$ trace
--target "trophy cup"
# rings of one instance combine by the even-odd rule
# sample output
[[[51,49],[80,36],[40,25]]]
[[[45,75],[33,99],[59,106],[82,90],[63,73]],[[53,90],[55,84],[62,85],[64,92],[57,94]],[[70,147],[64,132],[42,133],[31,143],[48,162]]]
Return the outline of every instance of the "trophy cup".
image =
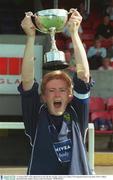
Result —
[[[50,35],[51,39],[51,47],[50,51],[45,53],[44,56],[43,69],[50,70],[63,69],[67,67],[68,67],[68,63],[65,60],[65,55],[63,51],[59,51],[56,45],[55,36],[56,33],[61,32],[66,24],[68,18],[68,14],[73,12],[74,11],[73,7],[69,12],[63,9],[49,9],[43,10],[36,12],[33,16],[33,14],[30,15],[35,17],[35,19],[36,29],[41,32],[44,33],[48,33]],[[29,16],[31,12],[29,13],[28,11],[29,15],[28,13]]]

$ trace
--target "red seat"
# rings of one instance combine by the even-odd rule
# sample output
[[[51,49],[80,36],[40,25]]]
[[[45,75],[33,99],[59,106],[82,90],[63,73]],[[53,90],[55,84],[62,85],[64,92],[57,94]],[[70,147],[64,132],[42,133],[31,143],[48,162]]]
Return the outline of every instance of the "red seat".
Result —
[[[102,40],[101,42],[101,46],[107,48],[111,46],[112,46],[112,44],[111,40],[107,39],[109,40],[105,39],[107,40]]]
[[[110,98],[107,98],[106,104],[107,106],[107,110],[113,110],[113,97],[108,97]]]
[[[97,18],[93,21],[92,25],[92,29],[96,32],[96,31],[98,27],[101,23],[102,22],[102,18],[100,17],[101,18]]]
[[[111,67],[113,67],[113,61],[110,62]]]
[[[94,123],[95,131],[95,135],[100,135],[98,136],[102,135],[101,136],[105,135],[109,136],[108,148],[111,150],[113,150],[113,110],[111,111],[104,111],[92,112],[91,117],[91,122]],[[103,125],[104,123],[104,127]]]
[[[65,49],[65,40],[61,39],[56,39],[56,45],[59,50],[61,50]]]
[[[90,113],[97,111],[104,111],[105,109],[105,99],[101,97],[97,97],[93,96],[90,98],[89,107]]]
[[[91,115],[91,122],[96,123],[94,122],[100,118],[101,119],[103,119],[107,121],[111,121],[112,125],[112,129],[107,129],[109,130],[104,129],[106,130],[102,130],[98,129],[100,130],[95,129],[95,133],[98,134],[113,134],[113,121],[112,117],[113,115],[113,111],[111,116],[111,112],[107,111],[100,111],[96,112],[93,112]]]
[[[82,24],[83,31],[89,29],[87,30],[91,29],[92,25],[88,19],[88,21],[84,21],[83,19],[81,26]]]
[[[109,111],[111,115],[112,123],[113,121],[113,110]]]
[[[82,35],[82,39],[85,40],[94,40],[94,31],[90,30],[85,30],[83,34]]]
[[[85,38],[84,42],[88,51],[89,47],[93,45],[93,40],[86,40]]]
[[[91,114],[91,118],[92,122],[96,120],[98,118],[103,118],[108,120],[111,119],[111,114],[107,111],[96,111]]]

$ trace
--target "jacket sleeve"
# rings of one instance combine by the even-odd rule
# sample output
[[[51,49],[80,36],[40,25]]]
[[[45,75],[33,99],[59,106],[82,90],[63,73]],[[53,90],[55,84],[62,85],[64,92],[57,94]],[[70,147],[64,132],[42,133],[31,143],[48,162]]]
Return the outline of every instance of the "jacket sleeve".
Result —
[[[38,114],[41,102],[40,104],[40,97],[38,93],[38,84],[35,82],[32,88],[28,91],[24,91],[22,87],[22,83],[19,85],[18,90],[20,92],[22,107],[22,114],[25,127],[26,135],[28,135],[31,141],[31,145],[34,139],[35,134],[38,120]]]
[[[90,81],[89,83],[85,83],[85,82],[77,78],[77,77],[76,73],[73,79],[74,87],[74,96],[72,101],[72,105],[74,108],[76,112],[78,117],[78,121],[80,128],[82,136],[84,137],[85,133],[85,129],[86,130],[88,126],[89,114],[89,104],[90,90],[94,83],[94,82],[90,77]]]

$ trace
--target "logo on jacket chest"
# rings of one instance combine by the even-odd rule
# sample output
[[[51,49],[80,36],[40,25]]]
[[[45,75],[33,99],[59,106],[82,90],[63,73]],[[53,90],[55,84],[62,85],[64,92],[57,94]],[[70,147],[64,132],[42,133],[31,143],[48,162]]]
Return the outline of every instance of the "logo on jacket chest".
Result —
[[[54,143],[53,144],[54,150],[56,154],[59,161],[62,162],[70,162],[71,158],[71,150],[72,144],[71,139],[68,139],[66,140]]]

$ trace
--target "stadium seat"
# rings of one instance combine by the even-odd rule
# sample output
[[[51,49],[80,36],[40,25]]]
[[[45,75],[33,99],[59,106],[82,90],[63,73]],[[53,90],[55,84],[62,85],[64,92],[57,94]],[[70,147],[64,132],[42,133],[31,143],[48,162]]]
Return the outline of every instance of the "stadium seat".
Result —
[[[93,112],[91,115],[91,122],[94,123],[95,129],[95,133],[98,134],[112,134],[113,136],[113,121],[111,112],[107,111],[99,111],[97,112]]]
[[[110,62],[111,67],[113,67],[113,61]]]
[[[101,134],[102,138],[104,134],[105,136],[107,135],[109,137],[108,148],[109,149],[113,151],[113,117],[112,119],[113,115],[113,111],[112,113],[108,111],[105,111],[101,112],[103,111],[99,111],[97,112],[93,112],[91,115],[91,123],[94,123],[95,133],[95,135],[99,135],[100,136]]]
[[[56,39],[56,45],[59,50],[61,50],[65,49],[65,44],[66,46],[65,41],[66,40],[60,39]]]
[[[111,46],[112,46],[112,44],[111,40],[107,39],[109,40],[105,39],[107,40],[102,40],[101,42],[101,46],[107,48]]]
[[[97,112],[93,112],[91,115],[91,123],[94,123],[95,133],[95,135],[103,135],[101,136],[105,135],[109,136],[110,140],[109,138],[108,147],[110,150],[113,150],[113,111],[99,111]]]
[[[109,111],[111,115],[112,123],[113,121],[113,110]]]
[[[90,113],[97,111],[104,111],[105,109],[105,99],[101,97],[91,96],[90,98],[89,107]]]
[[[107,98],[106,102],[107,110],[113,110],[113,97],[108,97],[110,98]]]

